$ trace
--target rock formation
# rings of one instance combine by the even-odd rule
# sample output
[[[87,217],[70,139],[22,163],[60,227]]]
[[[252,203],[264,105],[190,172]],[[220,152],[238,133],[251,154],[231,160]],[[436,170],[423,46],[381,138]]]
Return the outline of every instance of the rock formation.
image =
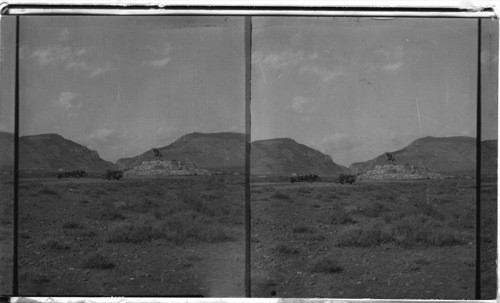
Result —
[[[446,176],[437,173],[431,172],[428,168],[420,166],[410,165],[391,165],[376,165],[374,169],[366,172],[358,176],[357,181],[363,181],[386,180],[412,180],[435,179],[442,179]]]
[[[193,163],[174,160],[169,161],[167,160],[164,161],[160,160],[155,160],[151,161],[144,161],[139,165],[131,168],[125,171],[124,174],[125,177],[146,176],[171,176],[194,175],[209,175],[211,174],[208,170],[202,169]]]

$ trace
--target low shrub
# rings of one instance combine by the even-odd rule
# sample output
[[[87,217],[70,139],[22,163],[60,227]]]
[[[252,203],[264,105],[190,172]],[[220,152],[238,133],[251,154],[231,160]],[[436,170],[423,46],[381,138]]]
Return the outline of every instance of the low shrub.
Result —
[[[105,241],[111,243],[128,242],[135,243],[149,241],[155,238],[164,238],[175,239],[176,235],[172,232],[169,232],[165,225],[160,221],[144,218],[138,218],[131,222],[123,222],[112,227],[105,233]]]
[[[331,257],[330,256],[326,257],[322,257],[317,259],[313,261],[310,272],[323,273],[339,273],[343,271],[343,268],[339,265],[340,264]]]
[[[310,233],[314,232],[313,230],[306,226],[297,226],[292,229],[293,234],[294,233]]]
[[[356,223],[356,221],[351,213],[344,210],[346,209],[342,208],[339,208],[341,209],[336,210],[334,214],[331,217],[331,223],[334,224],[351,224]]]
[[[392,236],[390,231],[388,228],[376,223],[372,223],[367,225],[359,227],[352,226],[345,229],[340,232],[336,240],[336,245],[340,247],[356,246],[361,247],[375,246],[383,243],[387,243],[393,241]]]
[[[148,198],[147,198],[139,201],[139,202],[127,205],[125,208],[134,212],[141,213],[147,213],[159,207],[159,203],[155,202]]]
[[[273,248],[273,251],[279,254],[298,254],[299,252],[300,251],[296,248],[289,247],[288,245],[284,244],[279,244]]]
[[[93,208],[89,210],[88,217],[98,220],[117,220],[124,219],[126,218],[121,211],[116,208],[112,203],[103,203],[105,204],[98,208]]]
[[[29,271],[22,274],[21,275],[20,280],[30,282],[34,284],[39,284],[51,282],[48,276],[46,274],[38,272],[39,271]]]
[[[365,216],[373,218],[377,217],[383,213],[391,210],[390,209],[390,208],[383,204],[378,202],[375,202],[368,204],[368,206],[360,210],[359,212]]]
[[[65,229],[75,229],[84,227],[78,222],[74,221],[67,221],[63,223],[62,227]]]
[[[42,243],[43,246],[50,249],[59,250],[68,250],[69,248],[69,246],[54,239],[48,239]]]
[[[111,269],[115,267],[115,264],[108,257],[98,253],[94,253],[87,257],[82,261],[82,267],[86,269]]]
[[[289,196],[278,191],[276,192],[270,196],[270,198],[275,199],[290,200],[291,198]]]
[[[39,191],[38,194],[48,195],[52,195],[59,196],[59,193],[58,192],[47,187],[45,187]]]

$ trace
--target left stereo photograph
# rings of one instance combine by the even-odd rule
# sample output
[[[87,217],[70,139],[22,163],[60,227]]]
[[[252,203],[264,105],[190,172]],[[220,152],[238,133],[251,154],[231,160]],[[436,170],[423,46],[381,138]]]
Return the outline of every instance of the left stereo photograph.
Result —
[[[14,255],[14,184],[15,179],[14,172],[14,127],[15,106],[14,97],[15,51],[15,27],[14,18],[0,18],[0,295],[5,295],[9,296],[13,295],[13,277]],[[9,42],[8,47],[6,42]]]
[[[15,74],[10,56],[16,51],[14,31],[2,31],[2,41],[7,47],[3,59],[10,57],[2,70],[7,90],[2,90],[2,115],[13,107],[16,91],[12,83],[18,78],[19,167],[18,206],[18,287],[20,295],[67,296],[160,296],[243,297],[245,293],[245,71],[244,17],[206,16],[19,16],[19,73]],[[14,138],[11,121],[2,117],[2,149],[10,148],[1,164],[8,168],[2,176],[2,198],[12,201],[12,161]],[[2,241],[10,240],[12,206],[12,202],[2,205]],[[15,17],[9,16],[2,22],[15,29]],[[12,260],[7,253],[1,264],[11,268]],[[1,287],[12,287],[5,281]]]

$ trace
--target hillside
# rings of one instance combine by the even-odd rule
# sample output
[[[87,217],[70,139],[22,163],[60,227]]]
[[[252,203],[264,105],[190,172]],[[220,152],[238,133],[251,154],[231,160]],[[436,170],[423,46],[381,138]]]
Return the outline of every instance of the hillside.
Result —
[[[395,164],[403,165],[407,164],[426,167],[432,171],[437,173],[454,174],[474,174],[476,169],[476,139],[471,137],[425,137],[416,140],[403,149],[391,153],[396,159]],[[381,155],[368,161],[355,163],[351,164],[349,168],[354,172],[365,172],[374,169],[376,165],[383,165],[388,164],[386,154]]]
[[[347,168],[334,163],[331,157],[320,152],[305,145],[298,143],[292,139],[288,138],[277,138],[279,139],[262,140],[252,142],[251,149],[251,174],[275,174],[288,175],[294,173],[328,175],[336,175],[348,172]]]
[[[481,174],[497,174],[498,160],[497,152],[498,148],[498,140],[486,140],[482,141],[481,148],[482,155],[481,158]]]
[[[195,164],[200,168],[212,170],[244,172],[245,166],[245,134],[226,132],[224,133],[193,133],[183,136],[171,144],[157,149],[161,152],[164,160],[176,160]],[[154,154],[151,149],[139,155],[131,158],[119,159],[116,163],[120,169],[127,169],[139,165],[144,161],[149,161],[154,160]]]
[[[115,168],[113,163],[101,159],[96,151],[91,150],[84,146],[64,138],[57,134],[40,134],[42,135],[22,136],[19,139],[19,169],[43,169],[53,171],[60,169],[81,169],[89,171],[102,171]],[[6,141],[4,136],[5,143],[13,148],[14,143],[12,134]]]

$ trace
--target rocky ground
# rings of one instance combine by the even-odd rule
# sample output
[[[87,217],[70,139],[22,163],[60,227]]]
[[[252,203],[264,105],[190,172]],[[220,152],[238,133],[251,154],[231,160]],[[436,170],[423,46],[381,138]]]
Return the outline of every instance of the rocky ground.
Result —
[[[11,295],[13,287],[12,283],[13,275],[13,240],[14,236],[13,227],[14,218],[13,205],[13,186],[12,175],[5,175],[0,178],[0,274],[0,295]]]
[[[123,179],[119,181],[87,178],[75,179],[39,179],[21,180],[19,188],[19,292],[25,295],[96,296],[195,296],[244,297],[244,183],[242,177],[210,176],[177,176],[166,178]]]
[[[470,179],[457,180],[357,182],[352,185],[342,185],[330,183],[284,183],[252,185],[252,224],[251,255],[252,297],[319,297],[342,298],[429,299],[473,299],[475,290],[475,184]]]

